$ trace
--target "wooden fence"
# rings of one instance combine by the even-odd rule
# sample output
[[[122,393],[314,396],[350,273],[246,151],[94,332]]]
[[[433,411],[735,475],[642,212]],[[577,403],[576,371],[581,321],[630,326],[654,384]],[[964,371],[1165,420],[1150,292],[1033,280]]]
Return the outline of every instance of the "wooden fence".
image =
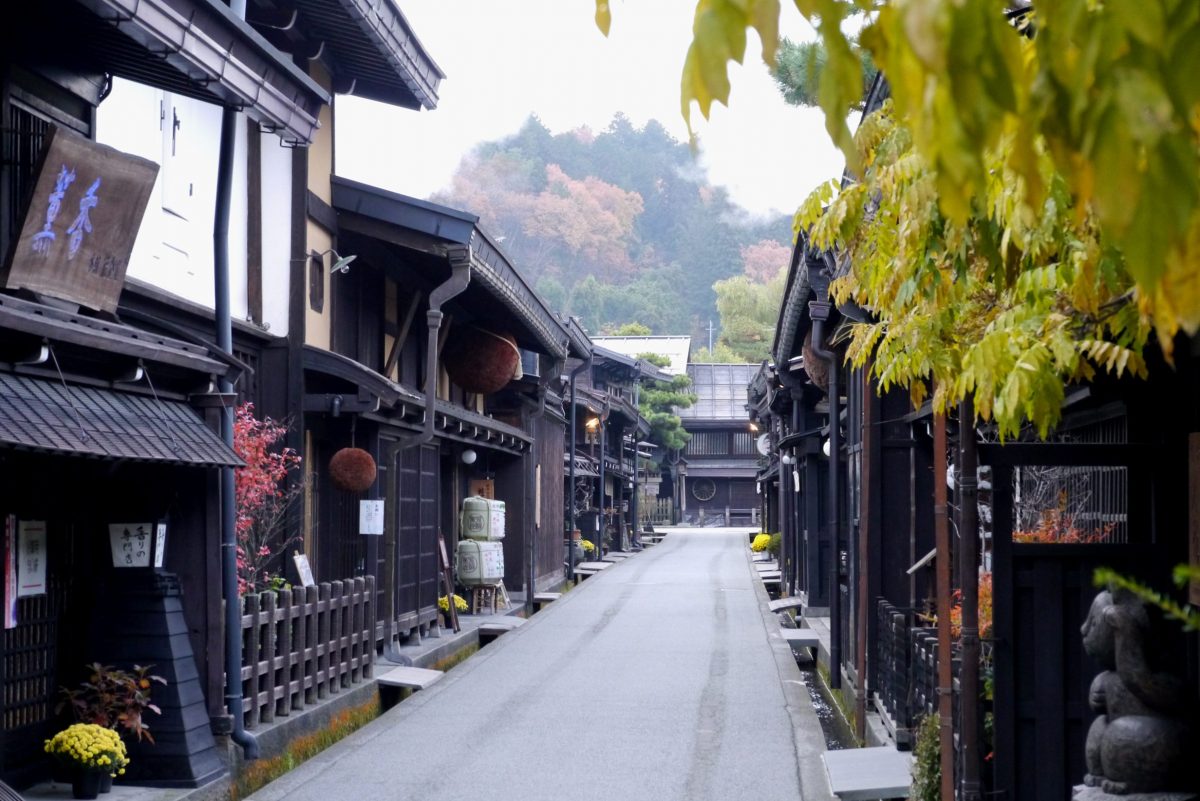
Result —
[[[639,515],[643,523],[648,522],[654,525],[674,525],[674,515],[673,502],[671,498],[663,498],[643,496],[639,502]]]
[[[305,707],[371,677],[375,651],[374,576],[242,597],[243,656],[241,674],[245,723],[248,729]]]

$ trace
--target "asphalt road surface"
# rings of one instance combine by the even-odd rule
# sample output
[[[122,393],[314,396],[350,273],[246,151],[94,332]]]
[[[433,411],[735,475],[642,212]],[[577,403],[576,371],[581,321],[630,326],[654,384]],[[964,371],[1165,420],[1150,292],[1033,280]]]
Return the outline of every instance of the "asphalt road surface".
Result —
[[[258,801],[331,801],[343,799],[526,801],[779,801],[829,798],[816,761],[824,740],[787,646],[768,634],[775,623],[764,615],[765,596],[748,561],[746,529],[674,529],[664,541],[590,579],[447,674],[442,681],[408,699],[365,728],[251,796]]]

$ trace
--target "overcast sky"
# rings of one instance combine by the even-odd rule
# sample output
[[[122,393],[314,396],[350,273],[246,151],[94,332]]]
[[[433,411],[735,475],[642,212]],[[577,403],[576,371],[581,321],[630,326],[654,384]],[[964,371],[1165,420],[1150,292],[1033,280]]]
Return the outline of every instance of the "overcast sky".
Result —
[[[594,0],[400,0],[399,4],[426,49],[447,76],[441,85],[439,105],[433,112],[398,109],[353,97],[338,97],[337,173],[422,199],[446,185],[462,157],[476,144],[514,133],[534,113],[555,134],[584,125],[601,132],[617,111],[623,112],[639,127],[653,117],[683,142],[687,135],[679,104],[680,74],[690,37],[695,0],[613,0],[612,34],[605,39],[593,23]],[[758,40],[751,33],[745,68],[734,67],[731,109],[715,105],[711,122],[693,114],[701,142],[700,159],[713,183],[725,186],[736,202],[759,215],[774,211],[791,213],[809,191],[821,181],[840,175],[843,160],[827,139],[820,111],[785,105],[760,58]],[[790,3],[785,3],[781,31],[793,39],[812,38],[811,30]]]

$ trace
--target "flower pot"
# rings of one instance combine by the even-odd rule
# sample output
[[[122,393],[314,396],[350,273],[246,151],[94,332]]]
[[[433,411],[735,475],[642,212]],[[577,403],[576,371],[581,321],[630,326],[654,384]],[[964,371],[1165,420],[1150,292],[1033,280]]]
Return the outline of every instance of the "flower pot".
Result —
[[[72,775],[72,787],[73,797],[77,799],[95,799],[99,796],[102,779],[106,774],[100,771],[79,768]]]

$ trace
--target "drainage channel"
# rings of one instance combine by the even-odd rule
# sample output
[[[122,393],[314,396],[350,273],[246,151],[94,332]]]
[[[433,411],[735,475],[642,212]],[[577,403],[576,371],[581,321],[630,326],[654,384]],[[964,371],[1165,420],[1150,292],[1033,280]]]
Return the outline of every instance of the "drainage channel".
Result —
[[[844,720],[822,692],[820,679],[813,664],[799,664],[802,680],[808,691],[821,726],[828,751],[857,747],[855,740],[848,730]]]

